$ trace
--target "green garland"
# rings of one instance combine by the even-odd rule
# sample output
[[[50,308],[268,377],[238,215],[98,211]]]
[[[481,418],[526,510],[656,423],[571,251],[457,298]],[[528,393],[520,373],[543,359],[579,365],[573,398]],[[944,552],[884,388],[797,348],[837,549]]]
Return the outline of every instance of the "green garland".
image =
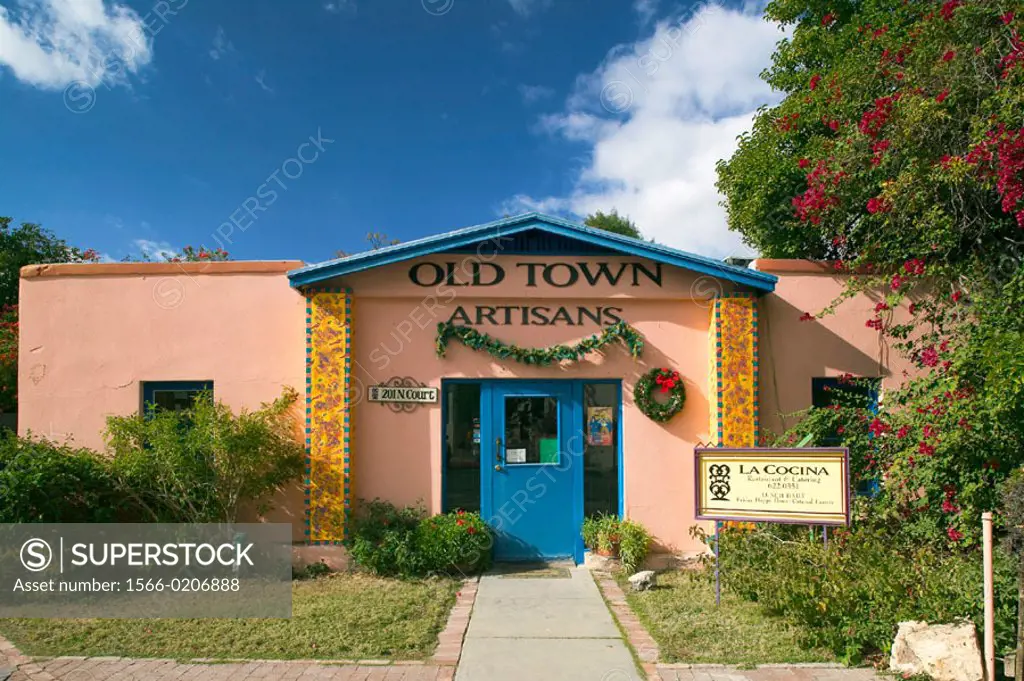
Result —
[[[437,324],[436,352],[439,357],[444,357],[449,343],[454,338],[473,350],[482,350],[499,359],[512,359],[523,364],[534,365],[548,365],[555,362],[568,361],[577,362],[593,351],[599,350],[616,341],[621,341],[627,348],[634,359],[639,357],[643,351],[644,341],[640,333],[622,320],[605,328],[599,333],[584,339],[573,345],[556,345],[546,348],[522,348],[496,339],[469,326],[454,324],[450,321]]]
[[[683,409],[686,396],[685,389],[677,371],[664,368],[655,368],[644,374],[636,383],[634,389],[634,402],[641,412],[654,421],[664,422],[669,420]],[[660,392],[669,394],[666,403],[657,402],[652,395],[656,387]]]

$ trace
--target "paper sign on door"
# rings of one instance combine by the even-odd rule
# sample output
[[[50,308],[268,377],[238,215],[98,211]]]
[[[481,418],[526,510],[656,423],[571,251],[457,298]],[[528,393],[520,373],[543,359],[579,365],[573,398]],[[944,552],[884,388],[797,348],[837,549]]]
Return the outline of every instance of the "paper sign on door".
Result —
[[[515,463],[526,463],[526,449],[506,449],[506,463],[512,464]]]

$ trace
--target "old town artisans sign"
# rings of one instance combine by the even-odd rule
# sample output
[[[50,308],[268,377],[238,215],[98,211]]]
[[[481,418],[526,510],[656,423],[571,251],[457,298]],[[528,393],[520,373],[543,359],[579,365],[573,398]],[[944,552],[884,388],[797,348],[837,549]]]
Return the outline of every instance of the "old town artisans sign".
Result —
[[[695,452],[696,476],[696,518],[702,520],[760,521],[822,525],[849,525],[850,505],[849,456],[846,448],[805,448],[783,449],[759,448],[697,448]]]
[[[412,266],[408,273],[410,281],[420,287],[435,289],[444,302],[454,302],[459,287],[495,287],[507,281],[528,288],[548,287],[564,290],[580,286],[640,287],[644,285],[662,287],[663,273],[661,263],[623,262],[518,262],[508,267],[492,262],[467,261],[462,263],[450,262],[422,262]],[[622,308],[610,306],[552,306],[525,304],[457,306],[448,321],[467,326],[493,325],[498,326],[582,326],[589,323],[599,326],[610,326],[622,321]]]

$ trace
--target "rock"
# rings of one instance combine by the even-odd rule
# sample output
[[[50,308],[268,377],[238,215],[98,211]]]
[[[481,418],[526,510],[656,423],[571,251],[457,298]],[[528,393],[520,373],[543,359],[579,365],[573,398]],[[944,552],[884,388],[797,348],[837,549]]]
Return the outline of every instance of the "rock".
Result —
[[[982,681],[984,675],[981,652],[977,640],[973,623],[931,625],[917,621],[901,622],[891,650],[890,667],[892,671],[906,675],[926,675],[937,681]]]
[[[656,575],[654,571],[650,570],[646,570],[635,573],[627,579],[632,586],[632,590],[636,592],[640,592],[648,590],[656,585]]]

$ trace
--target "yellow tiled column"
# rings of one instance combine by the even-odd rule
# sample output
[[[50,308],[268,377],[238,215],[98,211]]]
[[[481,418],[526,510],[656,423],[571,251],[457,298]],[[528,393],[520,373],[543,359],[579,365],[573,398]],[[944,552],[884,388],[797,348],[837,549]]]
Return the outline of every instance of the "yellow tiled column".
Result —
[[[752,447],[756,445],[758,433],[758,322],[757,301],[752,294],[732,294],[715,299],[710,329],[711,355],[711,437],[716,445],[726,447]]]
[[[314,544],[328,544],[343,541],[351,506],[350,451],[351,437],[351,294],[350,290],[331,289],[307,291],[306,401],[306,437],[307,457],[305,478],[307,527],[306,532],[307,541]]]

